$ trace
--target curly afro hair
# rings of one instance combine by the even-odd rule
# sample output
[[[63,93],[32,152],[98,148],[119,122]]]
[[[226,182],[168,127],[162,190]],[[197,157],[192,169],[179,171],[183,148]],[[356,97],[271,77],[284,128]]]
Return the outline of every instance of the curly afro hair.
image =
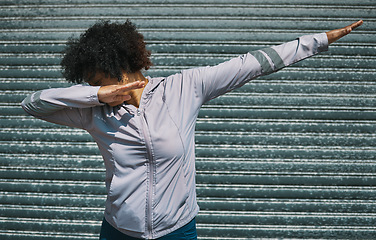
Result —
[[[121,80],[123,71],[133,73],[143,69],[148,70],[152,64],[150,60],[151,52],[147,50],[143,35],[138,32],[134,24],[128,20],[124,23],[111,23],[108,21],[101,21],[96,23],[81,35],[79,39],[70,38],[65,49],[63,58],[61,62],[63,75],[69,82],[77,83],[88,82],[94,76],[96,72],[102,72],[107,76]]]

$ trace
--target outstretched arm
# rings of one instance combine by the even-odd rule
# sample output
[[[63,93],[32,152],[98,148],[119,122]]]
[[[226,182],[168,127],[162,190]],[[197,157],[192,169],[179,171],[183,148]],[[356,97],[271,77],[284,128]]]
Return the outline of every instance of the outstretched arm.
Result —
[[[279,45],[251,52],[213,67],[204,67],[183,71],[183,78],[193,79],[197,83],[195,86],[197,94],[201,96],[204,102],[234,89],[257,77],[275,72],[285,67],[302,60],[324,51],[328,50],[328,44],[332,43],[348,34],[354,29],[360,26],[364,22],[361,20],[345,27],[322,33],[311,35],[306,35],[292,41]]]
[[[345,36],[351,32],[351,31],[360,26],[363,24],[363,21],[361,20],[358,21],[348,26],[338,29],[333,30],[326,32],[328,39],[328,43],[330,44]]]

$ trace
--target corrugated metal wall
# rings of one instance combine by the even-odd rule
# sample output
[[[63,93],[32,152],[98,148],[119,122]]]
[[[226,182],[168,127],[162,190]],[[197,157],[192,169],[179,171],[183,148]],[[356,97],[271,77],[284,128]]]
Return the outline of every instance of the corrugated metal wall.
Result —
[[[37,90],[52,87],[68,86],[61,77],[59,64],[64,43],[72,34],[76,36],[99,19],[124,20],[128,17],[135,22],[148,41],[155,65],[146,75],[166,76],[182,69],[215,64],[243,53],[290,40],[304,34],[321,32],[344,26],[362,18],[366,22],[361,28],[332,46],[329,52],[297,64],[273,75],[258,79],[238,90],[212,101],[201,110],[197,126],[197,174],[199,204],[202,210],[197,218],[200,239],[299,238],[346,238],[355,239],[376,238],[376,143],[375,139],[376,123],[376,0],[315,0],[160,0],[156,1],[84,0],[24,0],[2,1],[0,15],[0,126],[0,213],[0,239],[80,239],[97,239],[104,206],[104,167],[95,144],[85,132],[43,122],[26,115],[19,104],[26,95]]]

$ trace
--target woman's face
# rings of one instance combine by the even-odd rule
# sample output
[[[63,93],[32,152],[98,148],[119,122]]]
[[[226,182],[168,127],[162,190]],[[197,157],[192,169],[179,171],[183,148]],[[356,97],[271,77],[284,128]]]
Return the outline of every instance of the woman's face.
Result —
[[[109,76],[107,76],[103,73],[101,72],[97,72],[94,76],[94,77],[89,80],[88,83],[89,85],[94,86],[101,86],[114,85],[118,85],[123,84],[123,82],[119,82],[117,78],[113,78]]]
[[[116,85],[120,85],[124,84],[124,81],[120,81],[120,83],[117,78],[113,78],[109,76],[107,76],[103,73],[97,72],[94,77],[89,80],[88,83],[89,85],[94,86],[101,86]],[[106,103],[109,105],[113,107],[119,105],[123,103],[123,101],[114,101],[116,102]],[[128,94],[126,91],[124,94]]]
[[[138,82],[144,83],[143,87],[135,88],[132,89],[128,91],[122,92],[125,95],[129,95],[132,97],[127,103],[131,104],[137,107],[138,107],[139,103],[144,87],[147,83],[148,82],[147,78],[144,77],[140,71],[133,73],[127,73],[123,72],[122,75],[122,80],[118,82],[118,78],[113,78],[101,72],[98,72],[92,77],[87,81],[91,86],[98,86],[119,85],[123,85],[131,83]],[[122,102],[115,102],[111,103],[107,103],[111,106],[115,106],[124,103]]]

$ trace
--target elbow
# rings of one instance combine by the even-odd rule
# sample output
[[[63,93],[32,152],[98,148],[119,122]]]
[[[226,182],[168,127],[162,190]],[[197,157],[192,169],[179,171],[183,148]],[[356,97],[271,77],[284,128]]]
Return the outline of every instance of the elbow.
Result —
[[[31,114],[29,106],[27,106],[31,103],[27,100],[30,99],[30,96],[26,97],[21,103],[21,106],[24,111],[29,114]]]
[[[24,111],[28,114],[34,116],[38,115],[36,114],[37,113],[33,111],[32,103],[27,100],[30,96],[28,96],[28,97],[24,99],[21,103],[21,106]]]
[[[26,113],[35,117],[42,117],[46,115],[45,111],[43,109],[40,105],[39,97],[37,100],[33,100],[33,95],[35,94],[32,94],[28,96],[21,102],[21,106]]]

